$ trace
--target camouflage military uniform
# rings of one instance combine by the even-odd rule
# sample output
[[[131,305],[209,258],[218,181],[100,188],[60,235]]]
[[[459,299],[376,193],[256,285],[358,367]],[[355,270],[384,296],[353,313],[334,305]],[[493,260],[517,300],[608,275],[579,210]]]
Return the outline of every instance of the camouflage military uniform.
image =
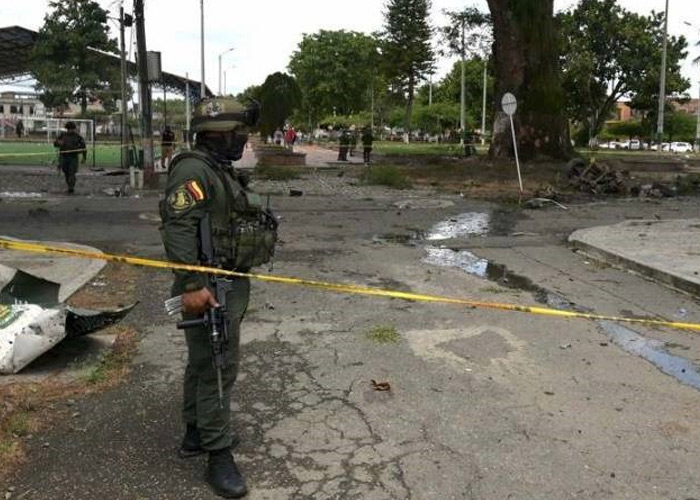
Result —
[[[198,249],[199,225],[203,217],[208,214],[212,223],[214,234],[225,230],[229,221],[229,207],[233,201],[228,199],[227,191],[240,191],[242,188],[231,167],[220,164],[205,151],[200,150],[201,158],[187,158],[176,163],[168,178],[163,209],[163,239],[168,257],[171,261],[196,264],[200,258]],[[216,374],[212,364],[208,333],[203,327],[189,329],[185,332],[189,354],[184,383],[183,419],[185,423],[198,427],[202,449],[214,450],[232,446],[232,439],[229,421],[229,397],[238,371],[238,350],[240,325],[248,304],[250,289],[249,281],[244,278],[231,280],[231,290],[228,295],[227,308],[229,312],[229,354],[228,365],[224,373],[224,410],[219,409]],[[172,291],[173,296],[198,290],[207,285],[206,275],[177,271]],[[225,255],[225,241],[218,241],[215,234],[214,246],[217,255]],[[229,267],[224,260],[216,263],[223,267]]]
[[[258,120],[231,98],[204,100],[195,110],[192,128],[197,134],[195,151],[175,156],[170,169],[164,198],[161,202],[162,236],[168,259],[177,262],[192,264],[202,263],[200,221],[208,220],[214,254],[214,266],[233,270],[246,271],[233,256],[239,251],[231,228],[248,206],[240,200],[248,199],[246,179],[235,172],[229,161],[241,158],[247,137],[246,125]],[[226,306],[228,315],[228,344],[226,365],[222,371],[223,401],[219,401],[217,371],[213,365],[209,331],[204,326],[185,330],[188,352],[188,360],[184,379],[183,418],[188,430],[179,453],[182,458],[209,451],[207,480],[218,494],[227,498],[238,498],[247,492],[244,480],[238,471],[229,451],[233,443],[233,435],[230,424],[230,396],[238,371],[240,327],[249,302],[250,284],[246,277],[227,280]],[[204,274],[177,271],[172,294],[195,293],[212,284]],[[196,315],[184,313],[184,319],[194,319]]]
[[[87,155],[86,146],[84,140],[76,131],[76,125],[72,122],[66,123],[66,132],[60,134],[54,142],[54,147],[59,148],[59,169],[64,173],[69,195],[74,192],[76,181],[76,176],[79,165],[79,156],[81,154],[85,163]]]

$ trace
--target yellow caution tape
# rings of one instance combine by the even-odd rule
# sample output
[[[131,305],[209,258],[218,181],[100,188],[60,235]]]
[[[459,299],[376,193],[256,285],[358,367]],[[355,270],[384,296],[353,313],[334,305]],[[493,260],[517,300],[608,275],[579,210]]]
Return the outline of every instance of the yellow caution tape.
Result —
[[[196,265],[191,265],[137,257],[96,252],[17,241],[0,239],[0,249],[14,250],[33,253],[54,254],[66,256],[120,263],[143,267],[194,272],[234,277],[245,277],[262,281],[322,289],[340,293],[403,299],[411,301],[460,305],[472,308],[484,308],[519,312],[571,319],[601,320],[696,331],[700,333],[700,324],[675,322],[669,321],[619,317],[576,312],[540,307],[478,301],[449,297],[387,290],[370,287],[315,281],[306,279],[238,272]]]

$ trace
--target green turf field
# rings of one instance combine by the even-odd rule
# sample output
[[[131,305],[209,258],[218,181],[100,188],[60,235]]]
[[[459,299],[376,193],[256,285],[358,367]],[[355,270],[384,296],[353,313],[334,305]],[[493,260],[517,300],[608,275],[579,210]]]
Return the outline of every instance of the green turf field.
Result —
[[[34,142],[0,141],[0,165],[17,165],[40,166],[48,166],[57,165],[57,150],[51,144]],[[110,143],[96,143],[94,154],[94,159],[95,167],[110,168],[119,167],[121,163],[120,148],[118,144]],[[93,151],[89,145],[86,165],[93,166]]]

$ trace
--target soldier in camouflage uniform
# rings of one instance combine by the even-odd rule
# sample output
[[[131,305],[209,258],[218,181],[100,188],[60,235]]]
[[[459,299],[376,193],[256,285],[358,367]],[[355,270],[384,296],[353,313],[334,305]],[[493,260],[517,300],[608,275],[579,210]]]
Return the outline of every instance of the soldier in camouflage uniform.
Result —
[[[173,159],[161,208],[163,242],[169,259],[176,262],[192,264],[201,262],[200,221],[208,216],[217,267],[247,271],[236,267],[231,258],[233,245],[231,227],[241,208],[241,195],[246,193],[247,180],[232,169],[231,162],[241,158],[247,139],[247,127],[255,124],[259,113],[256,105],[244,107],[232,98],[215,98],[202,100],[195,109],[191,128],[196,134],[194,151],[179,155]],[[247,495],[247,485],[231,454],[234,439],[230,424],[230,394],[237,375],[240,328],[249,300],[250,284],[247,278],[231,279],[226,302],[229,318],[228,364],[223,371],[224,398],[220,405],[216,371],[213,367],[209,333],[203,326],[185,330],[188,352],[188,360],[184,382],[183,417],[187,430],[178,454],[184,458],[209,453],[206,480],[217,494],[226,498],[237,498]],[[188,272],[176,272],[172,295],[182,295],[184,319],[200,317],[207,309],[218,305],[205,275]]]
[[[85,163],[87,156],[86,146],[83,138],[76,132],[76,126],[74,122],[67,122],[65,126],[66,131],[58,136],[54,142],[54,147],[59,148],[59,168],[64,174],[66,181],[68,194],[73,194],[76,182],[76,176],[79,166],[79,155],[82,155],[82,161]]]

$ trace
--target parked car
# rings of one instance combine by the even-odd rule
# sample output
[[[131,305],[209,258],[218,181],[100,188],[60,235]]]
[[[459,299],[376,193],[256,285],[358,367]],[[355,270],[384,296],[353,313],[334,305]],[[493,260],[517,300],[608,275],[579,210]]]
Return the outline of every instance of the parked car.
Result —
[[[633,150],[641,150],[642,148],[642,144],[640,140],[636,139],[631,139],[627,144],[627,145],[626,149]]]
[[[670,146],[670,151],[674,153],[686,153],[694,151],[692,145],[686,142],[673,142]]]
[[[662,151],[669,151],[670,147],[670,144],[668,143],[663,143],[662,146]],[[654,144],[650,146],[650,150],[654,151],[658,151],[658,144]]]

